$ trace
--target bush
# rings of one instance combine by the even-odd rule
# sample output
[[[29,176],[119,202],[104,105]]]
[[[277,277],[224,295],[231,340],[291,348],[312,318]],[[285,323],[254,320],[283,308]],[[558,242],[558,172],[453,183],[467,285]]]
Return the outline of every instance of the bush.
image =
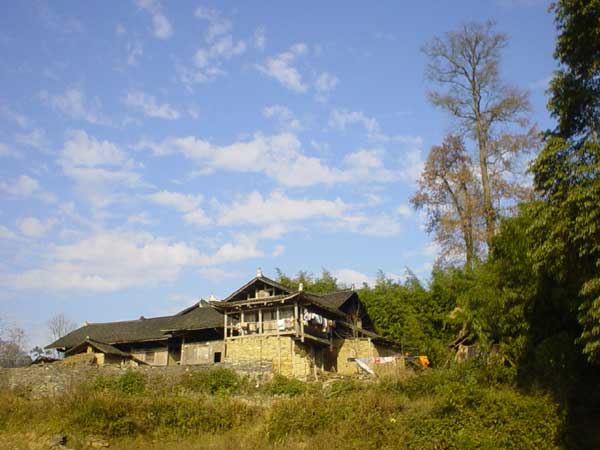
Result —
[[[146,388],[146,377],[141,373],[129,370],[125,374],[118,376],[97,376],[92,383],[93,390],[100,391],[108,391],[131,395],[135,395],[142,394]]]
[[[271,381],[264,386],[264,392],[270,395],[280,395],[295,396],[303,394],[307,391],[306,383],[296,379],[291,379],[282,375],[276,374]]]
[[[238,374],[232,370],[223,368],[218,368],[214,369],[188,372],[182,377],[181,386],[188,391],[211,394],[228,395],[239,393],[245,384]]]

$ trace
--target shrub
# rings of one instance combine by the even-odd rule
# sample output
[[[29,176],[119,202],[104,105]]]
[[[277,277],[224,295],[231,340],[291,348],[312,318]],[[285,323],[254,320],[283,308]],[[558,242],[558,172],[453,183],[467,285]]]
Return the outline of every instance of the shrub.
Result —
[[[124,374],[116,377],[114,376],[105,376],[101,375],[95,378],[92,383],[92,389],[96,391],[108,391],[131,395],[138,395],[143,393],[146,388],[146,377],[141,373],[130,370]]]
[[[181,385],[184,389],[194,392],[198,392],[212,394],[228,395],[232,394],[239,393],[244,383],[243,381],[235,371],[223,368],[216,368],[216,369],[187,372],[182,378]]]
[[[307,391],[306,383],[296,379],[291,379],[282,375],[276,374],[271,381],[264,386],[264,390],[267,394],[274,395],[280,395],[295,396],[303,394]]]

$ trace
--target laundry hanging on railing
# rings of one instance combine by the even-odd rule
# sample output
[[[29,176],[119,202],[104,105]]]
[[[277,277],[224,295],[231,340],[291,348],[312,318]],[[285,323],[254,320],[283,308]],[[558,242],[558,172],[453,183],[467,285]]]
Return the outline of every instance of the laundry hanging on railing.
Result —
[[[311,312],[305,311],[302,318],[303,322],[305,326],[312,326],[317,327],[321,329],[323,333],[327,333],[335,326],[335,322],[324,317],[319,314]]]

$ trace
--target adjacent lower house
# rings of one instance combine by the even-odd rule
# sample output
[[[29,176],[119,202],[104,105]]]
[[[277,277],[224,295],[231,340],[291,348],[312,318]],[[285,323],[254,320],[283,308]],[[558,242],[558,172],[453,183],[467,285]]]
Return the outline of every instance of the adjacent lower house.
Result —
[[[83,354],[94,355],[96,364],[145,364],[155,366],[188,365],[207,365],[225,362],[270,362],[275,373],[298,378],[308,378],[324,372],[330,372],[349,375],[360,371],[357,359],[374,359],[393,356],[399,352],[399,344],[377,334],[363,304],[354,290],[346,290],[325,294],[317,294],[304,291],[301,284],[296,291],[264,276],[259,269],[257,276],[223,300],[201,301],[172,316],[149,318],[141,317],[137,320],[105,323],[88,323],[46,347],[64,352],[67,358]]]

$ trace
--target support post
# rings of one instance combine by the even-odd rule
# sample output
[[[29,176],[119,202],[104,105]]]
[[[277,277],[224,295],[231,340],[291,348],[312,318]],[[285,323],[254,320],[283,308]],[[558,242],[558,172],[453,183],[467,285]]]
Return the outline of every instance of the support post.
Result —
[[[263,333],[263,326],[262,313],[262,309],[259,309],[258,312],[258,318],[259,322],[258,333],[262,335]]]
[[[228,317],[227,312],[225,312],[224,317],[224,340],[227,340],[228,334]]]
[[[303,344],[305,339],[304,336],[304,316],[306,312],[306,310],[303,306],[301,310],[302,312],[302,316],[300,320],[300,326],[301,342],[303,342]]]
[[[298,327],[299,319],[299,312],[297,300],[294,305],[294,328],[296,337],[298,337],[299,333],[299,325]]]

